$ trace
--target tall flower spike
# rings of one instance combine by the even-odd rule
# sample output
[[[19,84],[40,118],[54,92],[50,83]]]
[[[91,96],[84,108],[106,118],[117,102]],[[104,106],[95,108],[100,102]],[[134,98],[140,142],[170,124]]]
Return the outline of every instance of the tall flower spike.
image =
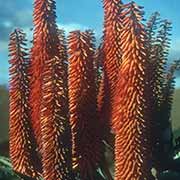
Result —
[[[102,68],[103,58],[102,43],[102,41],[96,50],[95,55],[95,66],[96,74],[97,90],[98,90],[100,86],[100,84],[102,77],[103,70]],[[100,109],[102,105],[98,105],[98,106]],[[102,98],[104,97],[102,96],[101,96]],[[99,91],[101,91],[100,89]],[[100,101],[101,103],[101,100]]]
[[[147,54],[150,65],[152,70],[151,75],[151,82],[149,82],[149,83],[153,90],[151,93],[150,97],[155,104],[157,99],[157,94],[160,94],[160,87],[162,87],[158,84],[156,83],[159,83],[159,78],[162,78],[162,74],[164,73],[164,65],[163,61],[165,61],[161,58],[161,53],[160,53],[162,49],[158,44],[157,46],[157,42],[156,38],[159,25],[160,21],[160,14],[157,12],[156,12],[152,14],[148,21],[146,26],[147,40]],[[154,109],[157,110],[157,107],[155,107],[156,105],[154,104]]]
[[[68,116],[67,97],[64,79],[63,68],[64,68],[62,59],[55,56],[54,58],[49,60],[45,62],[44,67],[43,77],[42,94],[41,117],[41,128],[43,147],[42,159],[43,165],[43,176],[45,180],[69,180],[73,179],[72,174],[71,137],[71,133],[69,121]]]
[[[180,60],[176,60],[178,61],[174,61],[174,63],[172,63],[166,76],[165,85],[163,91],[163,101],[161,105],[161,108],[163,108],[163,111],[165,115],[163,116],[168,119],[166,120],[169,121],[171,116],[171,112],[173,100],[173,96],[175,88],[175,72],[178,70],[180,70]]]
[[[103,105],[104,97],[105,94],[104,89],[104,75],[103,64],[104,56],[103,49],[103,45],[102,42],[96,50],[95,57],[96,66],[97,78],[97,91],[98,89],[97,104],[98,112],[101,112],[101,109]]]
[[[29,79],[27,71],[29,64],[29,58],[27,53],[26,44],[25,34],[19,29],[17,29],[11,34],[10,39],[9,50],[10,54],[9,54],[11,58],[9,62],[11,66],[9,70],[10,76],[10,88],[9,92],[10,102],[10,126],[9,130],[10,150],[10,156],[13,167],[15,171],[23,175],[28,176],[32,178],[38,179],[39,176],[38,173],[39,170],[37,169],[36,162],[38,158],[37,156],[35,140],[33,135],[32,130],[30,119],[29,96]]]
[[[99,135],[99,130],[100,128],[98,120],[97,122],[96,101],[96,84],[95,80],[94,57],[93,33],[89,31],[83,32],[78,31],[70,32],[69,41],[69,52],[70,56],[69,61],[69,95],[70,117],[70,121],[72,130],[73,146],[72,155],[73,153],[73,167],[79,169],[81,178],[84,179],[95,179],[93,175],[95,173],[101,158],[103,156],[102,141],[101,137]]]
[[[68,60],[67,45],[67,41],[66,39],[64,30],[60,29],[58,29],[59,46],[59,57],[63,58],[62,59],[63,65],[64,66],[63,69],[63,73],[65,73],[64,76],[66,80],[63,81],[67,82],[67,78],[68,74],[67,75],[68,71]],[[66,87],[67,89],[67,84]]]
[[[112,109],[112,127],[115,133],[115,180],[129,180],[134,179],[138,180],[145,179],[153,179],[150,169],[151,169],[151,152],[150,145],[151,109],[151,105],[148,99],[148,92],[152,90],[147,88],[149,88],[147,83],[149,74],[146,47],[146,40],[147,40],[144,26],[141,22],[143,14],[141,8],[133,2],[128,4],[124,5],[122,13],[123,17],[123,25],[124,25],[121,36],[122,64],[120,65],[118,83],[117,81],[116,93],[114,97]]]
[[[164,85],[166,67],[168,60],[169,48],[170,40],[169,38],[171,30],[172,29],[171,24],[168,20],[163,20],[160,25],[160,29],[158,33],[156,41],[155,40],[154,45],[152,53],[151,59],[150,59],[154,65],[155,68],[154,69],[155,74],[154,75],[156,85],[155,83],[154,85],[154,92],[156,96],[158,103],[157,101],[158,106],[161,102],[162,96],[162,89]]]
[[[158,130],[157,128],[158,134],[158,150],[156,155],[156,159],[158,164],[158,170],[162,171],[167,169],[172,158],[173,148],[173,137],[171,117],[171,113],[173,101],[173,97],[175,88],[175,75],[176,70],[180,70],[180,61],[175,61],[170,67],[165,79],[164,86],[162,92],[162,96],[161,103],[156,114],[157,115],[157,119],[159,123]]]
[[[166,159],[163,154],[163,146],[162,138],[164,133],[170,126],[169,119],[167,122],[165,117],[163,117],[163,113],[161,109],[161,104],[163,104],[164,103],[163,98],[163,90],[165,86],[166,72],[166,67],[168,59],[169,41],[169,37],[171,28],[171,24],[169,21],[165,20],[161,22],[160,27],[156,40],[152,43],[151,50],[152,50],[149,54],[150,63],[152,67],[153,68],[151,85],[153,89],[153,93],[151,97],[153,98],[154,107],[152,115],[153,115],[153,130],[152,139],[151,137],[153,144],[152,143],[153,151],[153,158],[155,161],[155,165],[156,169],[160,171],[163,170],[163,166],[167,163],[163,163]]]
[[[156,38],[156,34],[158,27],[158,26],[160,22],[160,14],[157,12],[156,12],[152,14],[149,19],[146,26],[147,38],[149,42],[150,46],[151,49],[154,43]]]
[[[122,0],[103,0],[104,14],[104,28],[103,43],[102,47],[103,59],[103,71],[104,71],[100,85],[98,97],[98,110],[100,115],[100,119],[102,124],[102,129],[104,129],[103,135],[104,133],[105,137],[109,135],[108,134],[109,128],[108,128],[110,120],[110,116],[113,94],[116,84],[117,80],[117,76],[121,59],[121,54],[122,54],[120,46],[120,35],[122,27],[122,18],[120,15],[121,8],[122,4]]]
[[[34,133],[38,144],[39,145],[39,149],[42,148],[41,139],[40,116],[40,111],[42,94],[42,75],[45,62],[49,60],[54,58],[55,56],[59,57],[59,42],[57,30],[55,8],[55,1],[53,0],[35,0],[34,5],[34,18],[33,20],[34,24],[33,47],[31,51],[31,64],[30,73],[32,77],[31,76],[30,86],[31,90],[30,97],[30,103],[32,111],[31,114],[32,121]]]
[[[62,75],[64,86],[63,85],[65,96],[66,97],[64,97],[67,104],[67,107],[68,105],[68,59],[67,44],[67,40],[65,36],[65,31],[61,29],[58,29],[58,33],[59,43],[58,47],[59,51],[59,58],[62,62]],[[69,107],[68,106],[67,108],[67,115],[69,112]]]
[[[156,42],[157,31],[159,26],[160,20],[160,14],[157,12],[156,12],[152,14],[149,19],[146,25],[147,41],[148,42],[147,45],[148,55],[150,62],[151,60],[152,65],[155,64],[154,66],[156,67],[156,65],[154,61],[155,61],[156,55],[155,57],[156,53],[156,49],[157,50],[155,46]]]

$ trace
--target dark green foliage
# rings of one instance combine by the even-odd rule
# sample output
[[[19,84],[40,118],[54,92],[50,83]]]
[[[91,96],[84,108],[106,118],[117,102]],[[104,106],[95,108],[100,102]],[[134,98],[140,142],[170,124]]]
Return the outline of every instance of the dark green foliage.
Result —
[[[5,158],[0,156],[0,180],[20,180],[20,178],[13,172],[11,164],[9,160],[10,159]]]
[[[159,180],[179,180],[180,178],[180,174],[179,174],[176,172],[170,172],[172,171],[164,173],[159,176]]]

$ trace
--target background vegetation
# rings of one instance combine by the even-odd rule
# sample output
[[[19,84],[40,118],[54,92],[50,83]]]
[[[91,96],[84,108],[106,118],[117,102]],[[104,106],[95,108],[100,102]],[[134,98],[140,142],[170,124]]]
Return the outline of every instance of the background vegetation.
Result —
[[[0,86],[0,142],[4,141],[8,139],[8,113],[9,115],[8,110],[8,91],[6,87],[4,86]]]
[[[174,100],[172,112],[172,121],[174,133],[175,138],[176,137],[180,136],[180,89],[177,89],[175,92],[174,96]]]

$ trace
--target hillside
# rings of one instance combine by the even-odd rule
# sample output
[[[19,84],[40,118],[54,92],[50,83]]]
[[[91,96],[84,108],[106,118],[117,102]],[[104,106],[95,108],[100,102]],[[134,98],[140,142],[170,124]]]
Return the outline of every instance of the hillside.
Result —
[[[175,91],[174,100],[172,112],[172,121],[173,127],[175,134],[174,133],[175,137],[180,136],[180,89],[179,89]]]
[[[8,93],[5,87],[1,86],[0,87],[0,142],[7,139],[8,137]]]

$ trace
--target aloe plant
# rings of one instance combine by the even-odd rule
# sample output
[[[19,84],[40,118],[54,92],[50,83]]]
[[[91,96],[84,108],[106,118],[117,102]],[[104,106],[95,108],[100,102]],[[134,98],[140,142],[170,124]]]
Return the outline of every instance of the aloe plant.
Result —
[[[88,180],[98,180],[113,179],[107,166],[106,150],[109,146],[115,157],[115,180],[145,179],[152,180],[166,169],[178,170],[173,167],[175,163],[172,158],[174,152],[172,138],[167,142],[170,147],[166,152],[166,143],[163,138],[167,128],[172,132],[170,119],[174,86],[175,71],[179,68],[179,60],[172,65],[167,73],[166,69],[169,49],[169,40],[171,25],[168,20],[160,21],[158,12],[152,15],[146,26],[143,22],[143,7],[139,6],[134,2],[125,4],[118,0],[103,0],[104,14],[104,30],[101,44],[97,50],[95,46],[95,34],[90,30],[82,32],[78,30],[71,32],[67,43],[64,31],[58,29],[56,22],[56,5],[54,0],[35,0],[33,20],[34,25],[33,46],[29,54],[26,45],[25,35],[22,30],[17,29],[11,34],[9,47],[10,57],[10,154],[13,170],[25,179],[64,180],[79,179]],[[166,157],[171,157],[166,161],[160,162],[167,159]],[[159,150],[163,147],[163,153]]]

